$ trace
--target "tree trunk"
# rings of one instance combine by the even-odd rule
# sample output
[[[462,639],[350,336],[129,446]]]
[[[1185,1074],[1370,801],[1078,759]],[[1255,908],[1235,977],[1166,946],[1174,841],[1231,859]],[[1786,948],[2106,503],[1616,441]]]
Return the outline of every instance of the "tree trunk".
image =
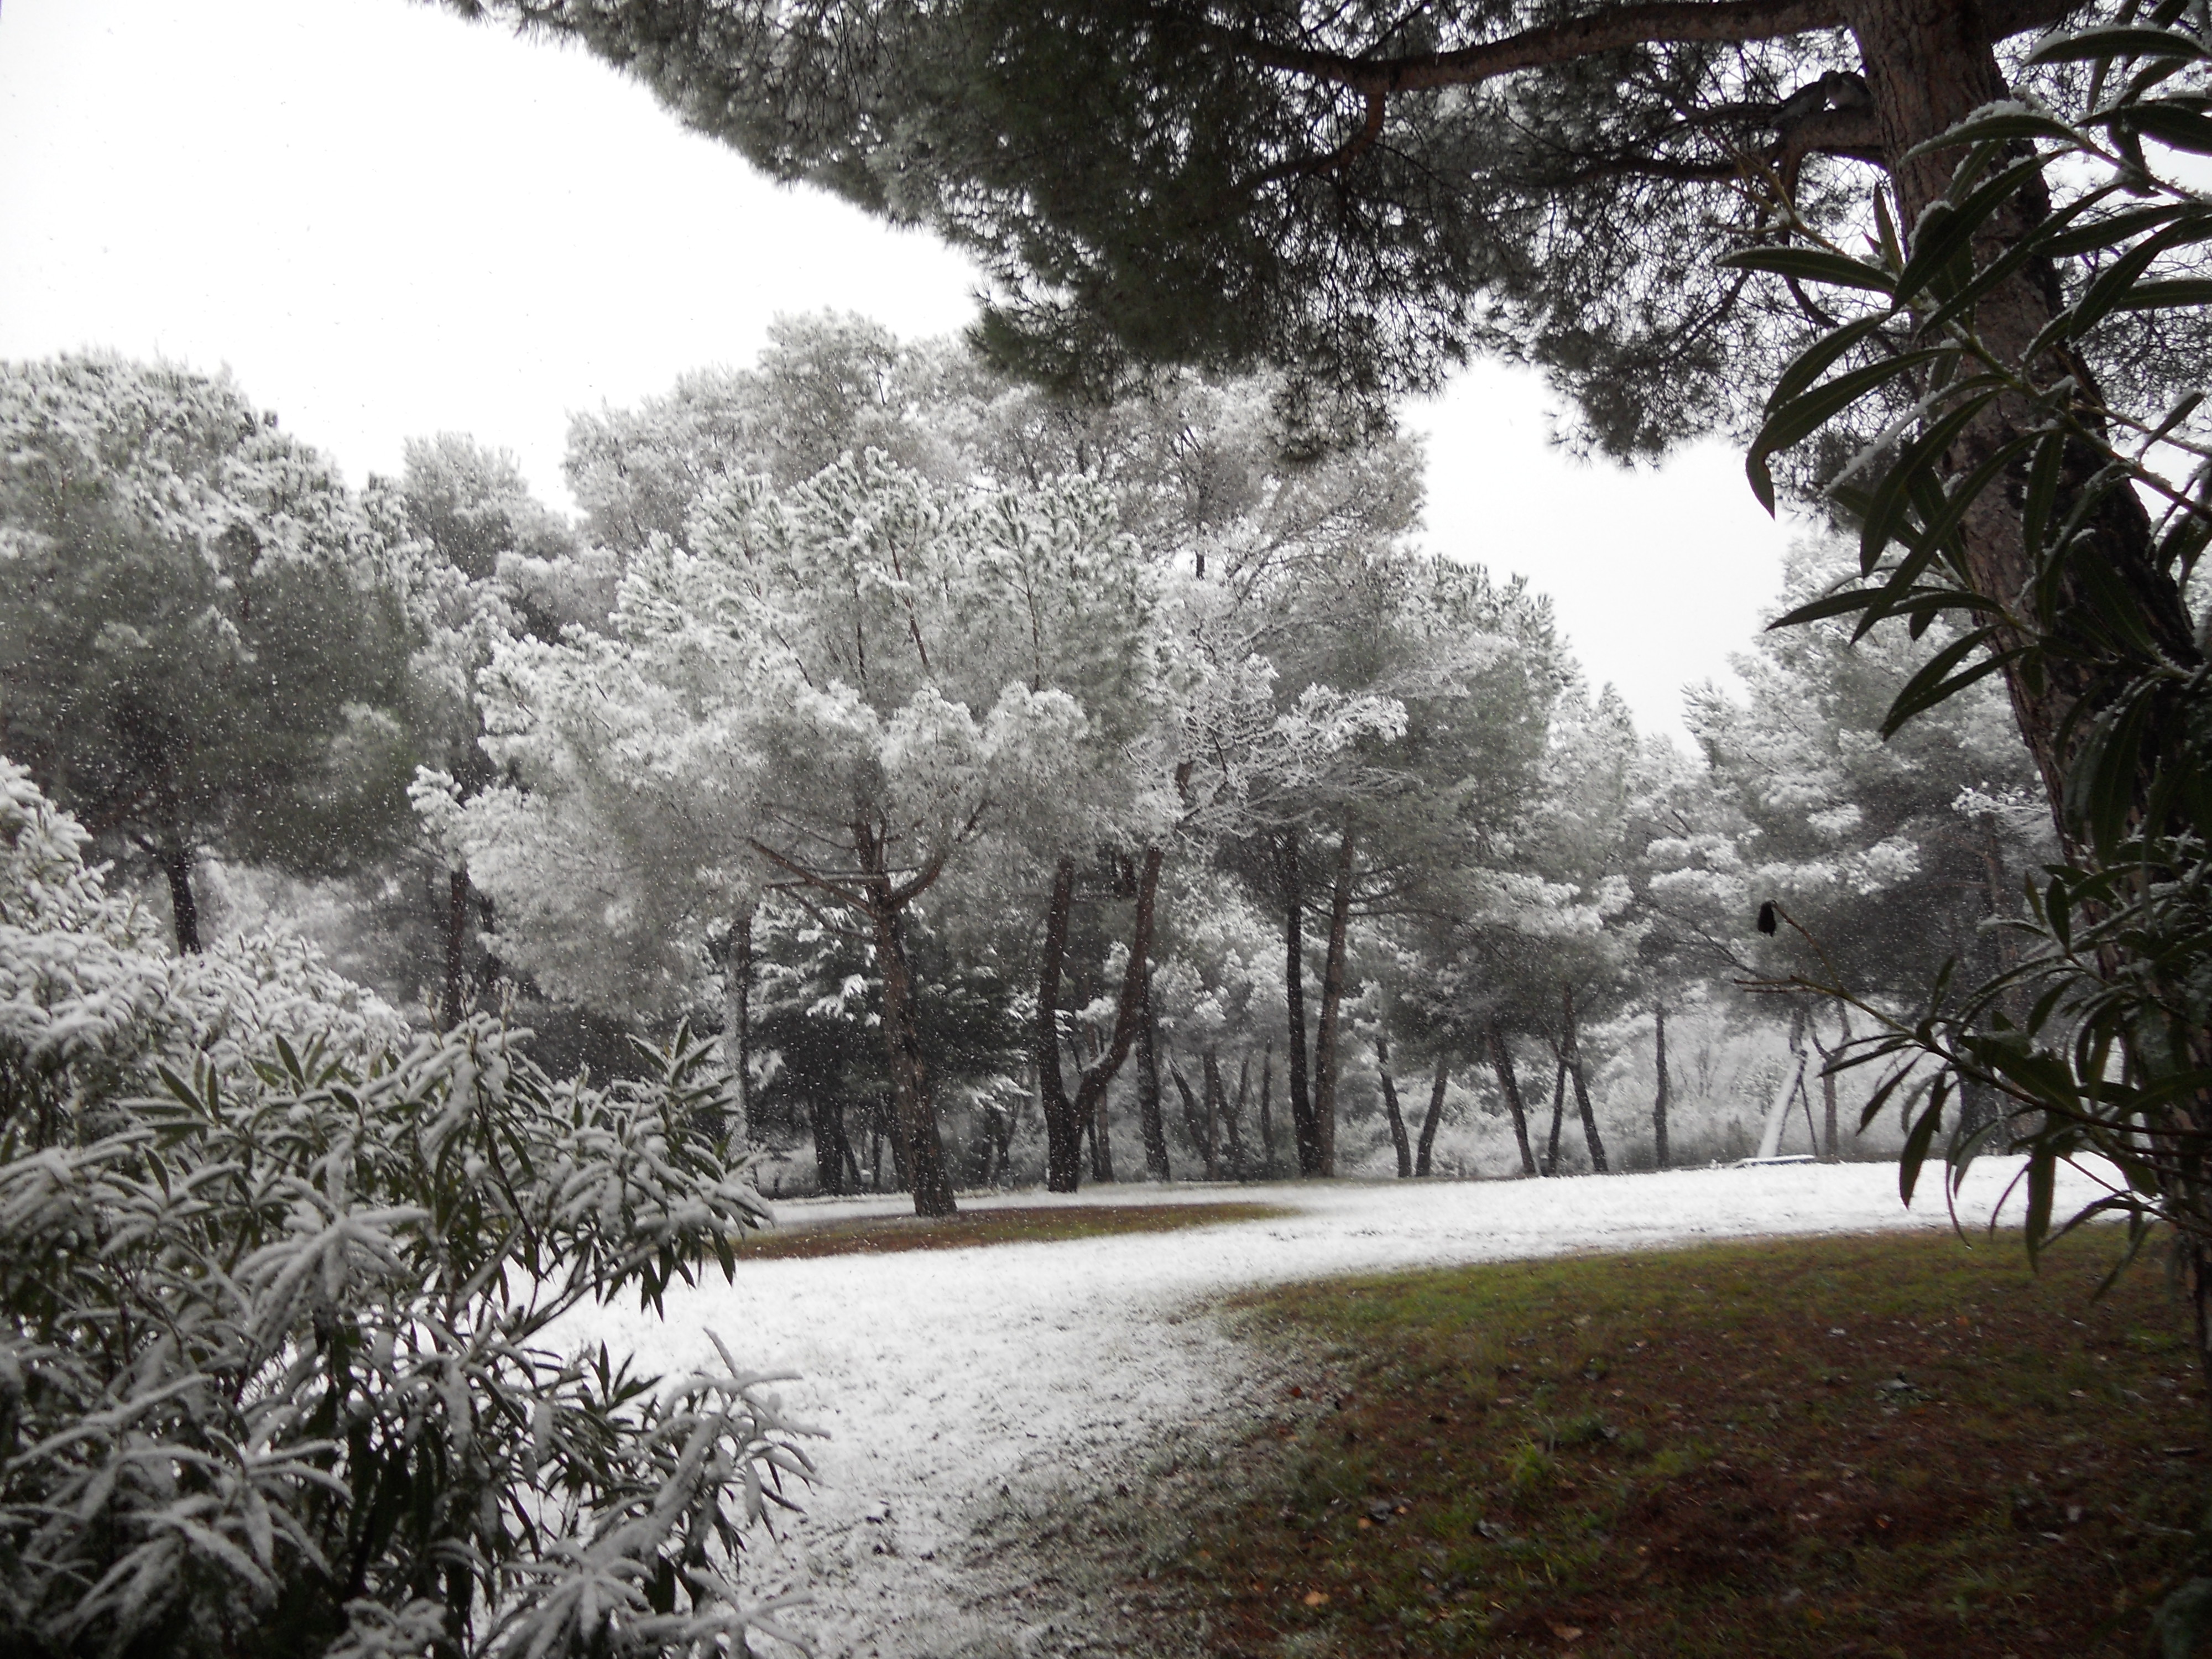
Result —
[[[1074,860],[1065,855],[1056,862],[1040,959],[1035,1045],[1035,1054],[1046,1134],[1046,1188],[1054,1193],[1073,1193],[1079,1189],[1084,1122],[1066,1090],[1061,1066],[1059,1020],[1061,976],[1072,908]]]
[[[1204,1178],[1209,1182],[1218,1179],[1218,1164],[1213,1140],[1204,1109],[1179,1068],[1171,1059],[1168,1063],[1170,1077],[1183,1103],[1186,1131],[1194,1150],[1201,1158]]]
[[[1945,191],[1962,152],[1954,148],[1906,158],[1911,151],[1984,104],[2010,97],[1978,6],[1955,0],[1858,0],[1850,16],[1889,161],[1902,226],[1909,229]],[[2096,636],[2105,609],[2094,601],[2086,583],[2119,584],[2134,592],[2158,650],[2171,662],[2194,665],[2199,656],[2178,586],[2151,559],[2149,516],[2133,490],[2109,494],[2084,529],[2088,545],[2074,560],[2074,568],[2097,574],[2063,579],[2055,614],[2057,636],[2076,649],[2051,653],[2032,678],[2012,665],[2004,671],[2016,723],[2039,767],[2062,839],[2068,838],[2063,805],[2067,756],[2091,722],[2075,717],[2075,704],[2094,693],[2100,664],[2109,654]],[[1961,526],[1966,571],[1975,591],[2014,608],[2035,574],[2023,531],[2021,489],[1984,490]],[[2018,362],[2063,301],[2056,277],[2047,267],[2031,264],[1991,290],[1978,304],[1974,316],[1980,336],[2002,359]],[[1966,425],[1945,458],[1946,471],[1962,477],[2018,434],[2044,424],[2026,400],[2008,391]],[[2048,212],[2048,191],[2038,180],[1985,224],[1972,251],[1977,267],[1988,267]],[[2094,383],[2081,363],[2069,358],[2047,362],[2045,368],[2076,375],[2085,404],[2094,402]],[[2058,522],[2090,467],[2075,467],[2053,514]],[[2002,623],[1995,644],[2007,649],[2024,642],[2022,634]]]
[[[724,949],[725,1011],[721,1058],[731,1079],[731,1109],[726,1132],[729,1146],[740,1156],[751,1147],[750,1114],[750,992],[754,972],[754,910],[749,907],[732,921]]]
[[[1264,1050],[1258,1115],[1265,1161],[1264,1175],[1271,1179],[1276,1176],[1278,1170],[1271,1100],[1272,1093],[1272,1044]]]
[[[1308,1177],[1321,1174],[1321,1152],[1309,1087],[1303,975],[1303,893],[1299,860],[1298,833],[1295,828],[1285,830],[1277,859],[1285,903],[1285,990],[1289,1043],[1288,1091],[1299,1176]]]
[[[1524,1105],[1518,1086],[1512,1055],[1498,1023],[1493,1019],[1486,1028],[1487,1048],[1514,1128],[1524,1178],[1538,1176],[1540,1169],[1532,1150]]]
[[[1554,1094],[1547,1150],[1544,1163],[1544,1173],[1547,1177],[1558,1175],[1568,1066],[1564,1050],[1555,1050],[1557,1060]]]
[[[844,1169],[846,1156],[839,1122],[840,1110],[837,1101],[827,1096],[810,1097],[808,1109],[818,1188],[824,1194],[841,1194],[844,1190]]]
[[[1249,1178],[1251,1168],[1242,1127],[1243,1114],[1249,1099],[1249,1056],[1248,1049],[1240,1059],[1239,1081],[1232,1105],[1224,1093],[1223,1102],[1223,1121],[1227,1139],[1231,1178],[1241,1182]]]
[[[1389,1067],[1387,1036],[1378,1031],[1374,1045],[1388,1122],[1395,1152],[1398,1178],[1409,1180],[1414,1173],[1412,1150]]]
[[[1208,1048],[1202,1058],[1202,1083],[1206,1109],[1206,1128],[1213,1167],[1227,1175],[1236,1168],[1233,1152],[1225,1162],[1223,1154],[1229,1152],[1227,1101],[1216,1048]]]
[[[444,984],[440,1018],[446,1030],[452,1030],[461,1020],[465,994],[465,946],[470,883],[465,869],[449,870],[444,945]]]
[[[191,883],[191,854],[180,833],[173,830],[161,845],[159,856],[172,900],[174,938],[180,954],[200,954],[203,950],[195,894]]]
[[[1571,986],[1563,986],[1563,1006],[1566,1042],[1563,1059],[1571,1077],[1579,1115],[1594,1171],[1601,1175],[1610,1171],[1586,1085],[1586,1076],[1578,1045],[1578,1031]]]
[[[1107,1091],[1130,1052],[1144,1022],[1158,890],[1164,861],[1164,849],[1155,846],[1148,849],[1134,874],[1134,912],[1129,955],[1119,993],[1114,1027],[1098,1057],[1082,1073],[1073,1105],[1078,1120],[1094,1126],[1100,1180],[1114,1180],[1107,1118]]]
[[[1137,1032],[1138,1069],[1135,1080],[1138,1100],[1140,1137],[1144,1147],[1147,1179],[1164,1183],[1172,1179],[1161,1105],[1156,1014],[1152,997],[1152,978],[1148,963],[1145,975],[1141,1021]]]
[[[1826,1119],[1825,1130],[1825,1149],[1827,1160],[1833,1162],[1840,1159],[1836,1077],[1824,1066],[1823,1077]],[[1839,1043],[1847,1046],[1851,1040],[1847,1006],[1839,1003]]]
[[[910,969],[904,956],[899,910],[879,905],[872,910],[883,985],[884,1033],[896,1112],[897,1140],[904,1141],[906,1171],[914,1195],[915,1214],[926,1217],[948,1216],[957,1210],[936,1119],[929,1081],[913,1024]]]
[[[1668,1114],[1669,1103],[1669,1083],[1666,1048],[1665,1010],[1662,1002],[1655,1002],[1655,1053],[1657,1079],[1653,1111],[1656,1167],[1661,1170],[1668,1170],[1670,1161]]]
[[[1355,859],[1354,835],[1348,816],[1340,841],[1334,880],[1322,1004],[1316,1030],[1314,1114],[1321,1174],[1328,1177],[1336,1175],[1335,1153],[1336,1100],[1340,1067],[1339,1020],[1345,979],[1349,910]]]
[[[1449,1060],[1439,1054],[1428,1106],[1419,1136],[1414,1174],[1418,1176],[1427,1177],[1432,1173],[1431,1152],[1439,1125],[1449,1079]]]
[[[842,1190],[856,1194],[862,1190],[863,1176],[845,1124],[844,1102],[834,1099],[831,1104],[833,1127],[849,1185]]]

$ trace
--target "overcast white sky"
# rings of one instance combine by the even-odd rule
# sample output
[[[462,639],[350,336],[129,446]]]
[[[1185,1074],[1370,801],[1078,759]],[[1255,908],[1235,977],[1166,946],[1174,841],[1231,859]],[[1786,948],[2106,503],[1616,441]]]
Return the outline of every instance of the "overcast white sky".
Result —
[[[548,501],[569,506],[558,470],[568,411],[635,400],[693,365],[750,362],[776,313],[848,308],[910,337],[957,329],[972,313],[973,270],[927,238],[890,231],[825,197],[773,187],[732,155],[680,130],[642,90],[580,54],[521,40],[404,0],[0,0],[0,358],[96,345],[233,372],[251,397],[361,477],[396,468],[404,437],[459,429],[514,449]],[[1702,443],[1656,472],[1576,464],[1547,445],[1544,392],[1531,375],[1480,368],[1407,419],[1430,436],[1430,542],[1439,550],[1524,574],[1550,594],[1591,678],[1618,684],[1645,728],[1678,731],[1681,685],[1725,673],[1777,590],[1786,534],[1756,507],[1731,447]]]

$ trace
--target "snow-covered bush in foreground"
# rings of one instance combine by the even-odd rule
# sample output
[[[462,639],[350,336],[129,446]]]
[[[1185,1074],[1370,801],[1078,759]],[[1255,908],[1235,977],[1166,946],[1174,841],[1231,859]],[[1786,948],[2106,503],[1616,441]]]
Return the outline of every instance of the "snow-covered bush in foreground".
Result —
[[[311,958],[258,945],[218,966],[175,962],[81,860],[82,832],[8,768],[0,782],[0,1625],[15,1654],[562,1656],[730,1651],[774,1620],[738,1601],[734,1553],[789,1477],[811,1472],[770,1395],[732,1363],[681,1379],[635,1376],[606,1354],[563,1355],[550,1328],[575,1306],[635,1289],[651,1302],[767,1217],[745,1175],[697,1131],[726,1103],[711,1045],[678,1036],[642,1081],[605,1091],[546,1079],[489,1018],[364,1060],[382,1015],[358,1001],[326,1004]],[[154,1077],[160,1098],[119,1097]]]

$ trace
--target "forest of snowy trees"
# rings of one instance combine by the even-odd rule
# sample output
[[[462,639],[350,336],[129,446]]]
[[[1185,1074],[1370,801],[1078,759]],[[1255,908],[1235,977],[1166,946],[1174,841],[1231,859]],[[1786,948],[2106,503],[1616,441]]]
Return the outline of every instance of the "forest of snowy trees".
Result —
[[[1304,455],[1289,444],[1278,382],[1179,375],[1109,407],[1078,410],[993,374],[965,349],[832,316],[787,320],[752,368],[701,370],[637,407],[576,416],[566,464],[578,520],[533,498],[506,451],[455,434],[411,442],[403,474],[352,491],[329,462],[226,382],[97,356],[9,366],[0,387],[12,546],[7,750],[161,910],[181,952],[269,931],[304,936],[389,1004],[441,1029],[486,1011],[531,1029],[550,1067],[629,1070],[624,1035],[713,1030],[735,1076],[731,1121],[778,1192],[910,1189],[925,1212],[986,1184],[1348,1174],[1539,1176],[1742,1157],[1782,1082],[1853,1035],[1843,1005],[1748,994],[1812,940],[1861,993],[1910,1001],[1946,958],[1986,957],[2051,833],[2001,694],[1977,687],[1885,744],[1875,733],[1892,697],[1952,636],[1882,632],[1851,648],[1841,621],[1747,641],[1739,686],[1689,690],[1692,750],[1647,735],[1557,632],[1545,597],[1487,574],[1513,550],[1421,545],[1424,454],[1402,437]],[[1811,1066],[1790,1116],[1792,1149],[1858,1156],[1857,1094]],[[1795,555],[1783,605],[1823,592],[1850,556],[1815,537]],[[1753,921],[1772,900],[1805,930],[1768,942]]]

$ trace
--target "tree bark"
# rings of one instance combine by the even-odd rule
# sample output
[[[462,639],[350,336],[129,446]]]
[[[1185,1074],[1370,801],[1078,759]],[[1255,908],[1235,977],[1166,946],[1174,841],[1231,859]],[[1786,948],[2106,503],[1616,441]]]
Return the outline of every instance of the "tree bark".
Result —
[[[1378,1031],[1374,1044],[1382,1091],[1384,1098],[1387,1119],[1395,1149],[1399,1179],[1411,1179],[1413,1173],[1412,1148],[1399,1104],[1394,1080],[1390,1075],[1387,1036]]]
[[[1079,1189],[1083,1121],[1066,1089],[1061,1068],[1059,1019],[1061,978],[1072,908],[1075,860],[1065,855],[1056,862],[1040,959],[1035,1048],[1047,1143],[1046,1188],[1054,1193],[1073,1193]]]
[[[1571,985],[1563,985],[1563,1006],[1566,1046],[1562,1058],[1571,1077],[1578,1112],[1595,1173],[1603,1175],[1610,1170],[1586,1085],[1586,1077],[1578,1044],[1578,1030]]]
[[[1897,196],[1900,226],[1909,229],[1946,190],[1961,151],[1948,149],[1905,159],[1910,152],[1984,104],[2009,97],[1980,7],[1956,0],[1857,0],[1850,12]],[[2041,675],[2026,676],[2014,664],[2004,671],[2015,720],[2040,772],[2061,839],[2070,844],[2063,804],[2068,755],[2089,722],[2075,718],[2075,704],[2094,695],[2106,648],[2095,636],[2102,612],[2075,576],[2061,584],[2056,632],[2076,649],[2050,653]],[[2109,495],[2085,529],[2089,545],[2075,564],[2100,567],[2096,580],[2130,589],[2158,649],[2172,663],[2195,665],[2199,654],[2179,587],[2150,556],[2150,519],[2135,492],[2123,489]],[[1961,526],[1967,574],[1976,591],[2023,615],[2035,565],[2024,538],[2020,489],[1985,489]],[[2018,362],[2063,301],[2055,273],[2033,264],[1993,289],[1974,313],[1979,335],[2001,358]],[[1944,459],[1947,472],[1962,477],[2019,434],[2044,424],[2027,401],[2007,392],[1966,425]],[[1996,261],[2048,211],[2048,191],[2037,180],[1986,224],[1972,248],[1978,268]],[[2085,401],[2095,396],[2085,364],[2054,356],[2043,368],[2077,376]],[[2062,490],[2054,523],[2094,464],[2086,451]],[[2027,638],[2008,623],[2001,624],[1996,644],[2009,649]]]
[[[195,895],[191,882],[191,854],[180,833],[173,830],[161,845],[159,854],[172,902],[174,939],[180,954],[200,954],[203,948]]]
[[[957,1213],[957,1208],[936,1119],[929,1081],[914,1028],[910,972],[903,951],[900,911],[884,905],[872,910],[884,994],[884,1033],[896,1115],[896,1140],[904,1141],[905,1161],[917,1216],[939,1217]]]
[[[1285,830],[1277,858],[1285,907],[1285,991],[1289,1044],[1287,1086],[1299,1176],[1309,1178],[1321,1173],[1321,1152],[1309,1086],[1303,976],[1303,898],[1297,830]]]
[[[1554,1052],[1557,1061],[1554,1092],[1546,1156],[1544,1161],[1544,1173],[1548,1178],[1558,1175],[1568,1066],[1563,1049]]]
[[[1668,1133],[1669,1082],[1666,1048],[1665,1012],[1663,1001],[1654,1002],[1656,1084],[1653,1112],[1656,1167],[1662,1171],[1670,1166]]]
[[[1147,1178],[1162,1183],[1170,1181],[1172,1176],[1161,1105],[1156,1012],[1152,998],[1152,975],[1147,963],[1144,981],[1142,1017],[1136,1037],[1138,1067],[1135,1081],[1138,1099],[1140,1137],[1144,1146]]]
[[[1162,848],[1148,848],[1134,874],[1134,910],[1128,958],[1118,996],[1115,1024],[1099,1056],[1081,1074],[1073,1105],[1078,1120],[1094,1125],[1102,1180],[1113,1180],[1107,1115],[1107,1091],[1127,1058],[1142,1026],[1158,884],[1164,858]]]
[[[839,1122],[840,1110],[838,1103],[829,1096],[815,1096],[809,1098],[808,1109],[818,1188],[825,1194],[840,1194],[845,1190],[844,1169],[846,1156]]]
[[[1529,1139],[1526,1111],[1517,1082],[1513,1058],[1498,1024],[1493,1018],[1486,1028],[1487,1048],[1514,1128],[1524,1178],[1537,1177],[1540,1172]]]
[[[1339,1019],[1345,980],[1349,909],[1355,860],[1355,836],[1348,816],[1341,833],[1335,866],[1321,1009],[1316,1034],[1314,1114],[1321,1175],[1335,1176],[1336,1097],[1341,1066]]]
[[[1264,1175],[1272,1179],[1278,1170],[1272,1108],[1272,1044],[1264,1050],[1258,1115],[1264,1156]]]
[[[732,920],[724,948],[725,1022],[722,1041],[722,1060],[731,1079],[732,1108],[725,1129],[730,1146],[741,1154],[751,1147],[750,1114],[750,991],[754,972],[754,910],[750,907]]]
[[[1225,1092],[1223,1097],[1223,1121],[1227,1139],[1231,1178],[1240,1181],[1247,1180],[1252,1172],[1242,1125],[1243,1114],[1249,1098],[1250,1077],[1249,1048],[1241,1057],[1238,1085],[1232,1105]]]
[[[1208,1048],[1202,1059],[1202,1079],[1208,1113],[1207,1122],[1209,1138],[1215,1145],[1215,1166],[1231,1178],[1241,1173],[1241,1157],[1216,1048]]]
[[[460,1022],[465,996],[465,945],[470,884],[465,870],[455,868],[449,871],[444,945],[444,983],[440,1018],[446,1030],[452,1030]]]
[[[1217,1152],[1207,1110],[1204,1108],[1178,1066],[1170,1059],[1168,1070],[1184,1106],[1186,1132],[1202,1162],[1204,1178],[1209,1182],[1219,1179]]]
[[[1439,1054],[1429,1103],[1419,1136],[1414,1174],[1424,1178],[1432,1174],[1431,1156],[1433,1143],[1438,1129],[1449,1079],[1449,1060]]]

